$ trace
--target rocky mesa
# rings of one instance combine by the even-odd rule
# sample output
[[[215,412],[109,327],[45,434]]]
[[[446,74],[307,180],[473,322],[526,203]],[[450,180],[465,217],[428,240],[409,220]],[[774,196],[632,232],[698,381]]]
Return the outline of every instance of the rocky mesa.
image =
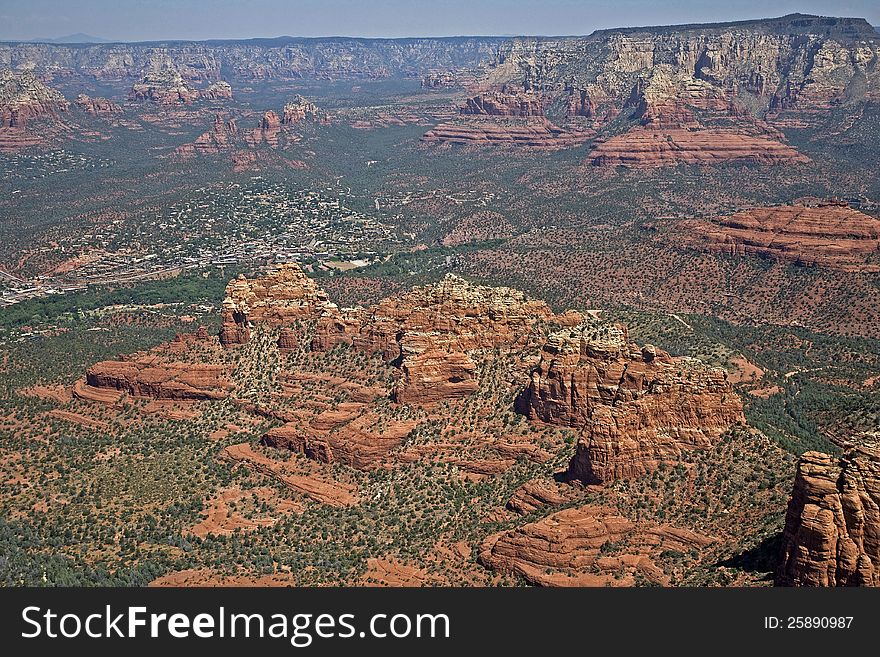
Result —
[[[676,241],[701,250],[729,255],[766,257],[808,266],[818,266],[841,270],[875,272],[880,271],[880,220],[851,208],[843,203],[826,202],[807,206],[800,204],[755,208],[713,220],[686,220],[676,225],[674,233]]]

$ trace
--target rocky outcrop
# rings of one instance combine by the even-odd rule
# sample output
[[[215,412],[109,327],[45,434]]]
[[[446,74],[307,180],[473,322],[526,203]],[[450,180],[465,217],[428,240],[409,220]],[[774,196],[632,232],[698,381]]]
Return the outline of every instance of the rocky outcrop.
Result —
[[[404,359],[401,365],[401,376],[394,390],[394,398],[399,403],[423,405],[465,397],[477,391],[479,387],[476,375],[476,365],[464,352],[447,352],[431,349],[410,356]]]
[[[587,318],[580,326],[552,334],[543,348],[541,360],[532,373],[530,383],[517,399],[516,409],[531,419],[576,428],[582,432],[569,468],[569,475],[588,483],[603,483],[618,479],[640,476],[656,469],[660,463],[676,461],[684,450],[708,447],[722,433],[733,425],[744,421],[741,404],[724,370],[706,366],[696,359],[672,357],[651,345],[639,346],[629,341],[626,328]]]
[[[292,351],[298,349],[300,344],[300,340],[296,331],[288,328],[282,328],[279,334],[277,346],[280,351]]]
[[[235,119],[227,119],[221,114],[216,114],[212,128],[198,137],[195,141],[189,144],[185,144],[175,149],[175,154],[184,158],[188,158],[198,155],[215,155],[234,148],[239,134],[238,128]]]
[[[226,398],[233,387],[229,377],[230,373],[225,365],[199,364],[180,362],[170,362],[153,355],[136,355],[122,360],[104,361],[97,363],[86,371],[86,384],[94,388],[118,390],[135,397],[146,397],[158,399],[187,400],[214,400]]]
[[[198,90],[188,87],[177,69],[163,69],[146,72],[141,82],[132,85],[128,95],[129,101],[150,101],[162,105],[190,104],[200,96]]]
[[[653,561],[663,550],[687,551],[704,547],[713,541],[692,531],[665,526],[655,527],[642,527],[608,509],[584,506],[560,511],[535,522],[488,537],[482,544],[479,559],[482,564],[496,571],[519,575],[532,584],[543,586],[633,586],[637,575],[655,584],[666,584],[668,579]]]
[[[313,345],[317,350],[326,350],[340,343],[347,343],[366,353],[380,353],[387,360],[392,361],[433,349],[448,352],[467,352],[480,349],[509,348],[528,343],[539,323],[553,319],[553,311],[543,302],[530,299],[523,293],[509,288],[476,285],[449,273],[438,283],[415,288],[399,297],[384,300],[373,307],[340,314],[329,313],[319,321]]]
[[[91,97],[85,94],[79,94],[75,100],[76,106],[83,111],[94,116],[105,117],[111,117],[122,112],[122,107],[106,98],[100,97]]]
[[[60,92],[45,85],[31,72],[16,73],[9,70],[0,70],[0,152],[10,152],[25,148],[42,145],[51,139],[62,125],[60,121],[60,114],[69,110],[69,104]]]
[[[869,437],[862,444],[851,446],[840,458],[817,452],[806,452],[800,459],[785,522],[781,560],[776,576],[776,584],[783,586],[880,586],[880,441]]]
[[[227,286],[222,308],[223,325],[220,336],[221,343],[226,346],[246,343],[250,334],[249,323],[254,322],[279,327],[304,319],[317,319],[327,312],[335,313],[339,310],[330,302],[326,293],[295,264],[281,265],[262,277],[248,279],[242,275],[230,282]]]
[[[281,121],[278,115],[275,111],[269,110],[264,113],[260,121],[260,125],[246,135],[245,140],[250,147],[254,147],[265,144],[272,148],[277,148],[279,145],[279,135],[281,131]]]
[[[289,125],[299,123],[308,120],[315,120],[319,118],[319,108],[313,103],[308,101],[301,96],[297,96],[284,105],[281,121],[282,124]]]
[[[447,71],[445,72],[431,72],[424,76],[421,81],[421,87],[425,89],[437,89],[452,88],[457,85],[456,76],[452,73]]]
[[[507,84],[540,91],[547,99],[563,101],[570,116],[583,116],[601,125],[624,112],[641,109],[634,101],[646,87],[668,118],[681,111],[678,123],[694,109],[700,122],[723,108],[726,95],[741,98],[735,115],[749,123],[741,108],[749,108],[748,114],[777,121],[793,110],[801,116],[828,115],[830,108],[871,97],[880,87],[880,73],[876,66],[880,52],[880,40],[871,26],[862,19],[792,15],[774,19],[716,24],[600,30],[587,37],[509,39],[500,48],[488,76],[495,84]],[[659,71],[665,79],[652,84],[650,78]]]
[[[231,100],[233,97],[233,93],[231,85],[225,81],[220,81],[211,84],[200,93],[200,97],[206,100]]]
[[[401,421],[386,422],[380,426],[376,424],[377,417],[357,404],[350,404],[334,411],[327,411],[314,417],[308,422],[291,422],[269,430],[261,439],[262,444],[273,448],[287,450],[317,461],[330,464],[337,463],[363,470],[370,470],[382,464],[393,449],[398,448],[414,426],[415,422]]]
[[[9,70],[0,70],[0,128],[23,128],[30,119],[57,118],[60,112],[64,112],[69,108],[69,104],[60,92],[45,85],[31,72],[16,73]]]
[[[519,91],[504,87],[500,90],[484,92],[468,99],[458,112],[463,115],[473,115],[515,117],[525,118],[530,117],[544,117],[544,112],[542,100],[536,93]]]
[[[546,481],[539,479],[534,479],[525,483],[516,490],[506,504],[506,508],[520,515],[527,515],[545,507],[557,505],[565,503],[568,499],[559,489],[555,482]]]
[[[813,205],[789,205],[750,209],[714,220],[687,220],[676,225],[673,232],[677,243],[683,243],[693,248],[726,255],[767,257],[809,266],[813,265],[848,271],[880,271],[880,219],[869,216],[840,203],[821,203]]]
[[[508,120],[500,122],[482,117],[474,117],[466,122],[443,122],[426,132],[421,141],[426,144],[453,144],[479,146],[509,146],[543,150],[553,150],[576,147],[592,139],[595,135],[594,131],[587,129],[577,129],[567,130],[559,127],[544,119],[519,122]]]

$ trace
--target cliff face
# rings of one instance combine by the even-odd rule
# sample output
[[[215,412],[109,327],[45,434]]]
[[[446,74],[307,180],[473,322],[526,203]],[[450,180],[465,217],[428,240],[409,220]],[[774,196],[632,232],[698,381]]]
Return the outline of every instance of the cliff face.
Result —
[[[420,77],[433,69],[448,70],[471,66],[491,60],[503,38],[493,37],[417,39],[295,38],[283,37],[276,39],[257,39],[244,41],[74,45],[38,44],[0,44],[0,67],[16,68],[33,65],[38,73],[63,76],[82,75],[101,80],[141,80],[145,72],[168,62],[188,81],[216,81],[228,76],[238,80],[317,78],[383,78],[393,76]]]
[[[89,368],[86,374],[86,385],[100,389],[113,389],[137,397],[146,397],[158,399],[191,400],[215,400],[225,398],[233,387],[226,367],[219,365],[170,362],[152,355],[141,355],[124,360],[102,361]]]
[[[585,117],[597,130],[619,116],[632,125],[601,139],[588,159],[595,166],[655,167],[682,164],[700,165],[739,160],[757,164],[798,163],[808,160],[787,144],[776,128],[784,126],[803,127],[828,114],[831,109],[855,101],[880,97],[880,37],[862,19],[827,19],[791,15],[780,19],[716,25],[610,30],[583,37],[552,39],[518,38],[502,45],[488,77],[495,84],[513,84],[558,100],[568,117]]]
[[[776,584],[783,586],[880,586],[880,442],[874,439],[847,450],[843,456],[837,458],[818,452],[807,452],[801,457],[787,513],[783,539],[782,559],[776,577]]]
[[[589,483],[605,483],[616,479],[640,476],[656,469],[660,463],[676,461],[683,450],[707,447],[730,426],[744,421],[741,404],[723,370],[710,368],[693,359],[674,358],[650,345],[640,347],[629,341],[625,327],[603,324],[589,319],[573,330],[565,330],[552,335],[544,346],[541,361],[532,373],[530,383],[517,400],[517,410],[533,419],[576,428],[582,431],[568,472],[571,476]]]

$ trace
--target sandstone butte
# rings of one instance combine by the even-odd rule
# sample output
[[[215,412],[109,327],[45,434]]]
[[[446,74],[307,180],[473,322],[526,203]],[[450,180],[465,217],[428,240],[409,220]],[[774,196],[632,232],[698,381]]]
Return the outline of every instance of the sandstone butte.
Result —
[[[880,272],[880,219],[864,214],[841,203],[823,203],[811,206],[791,205],[756,208],[713,220],[686,220],[677,224],[674,231],[676,241],[700,250],[738,256],[748,255],[773,258],[805,265],[814,265],[841,270]]]
[[[0,152],[9,152],[45,143],[61,124],[60,115],[69,109],[69,104],[60,92],[45,85],[30,72],[17,73],[9,70],[0,70]]]
[[[696,359],[674,357],[650,345],[642,347],[630,342],[625,327],[605,324],[588,317],[580,326],[555,333],[548,338],[528,386],[517,399],[516,408],[531,419],[578,429],[581,433],[569,469],[569,475],[586,483],[604,483],[618,479],[640,476],[654,470],[663,462],[675,462],[684,450],[709,447],[727,429],[744,421],[742,405],[723,369],[708,367]]]
[[[574,427],[583,432],[570,468],[572,475],[592,483],[645,474],[666,460],[675,461],[683,450],[709,446],[719,434],[742,419],[742,408],[723,370],[709,368],[692,359],[675,359],[649,345],[641,348],[628,341],[625,329],[572,311],[557,315],[545,304],[510,288],[476,285],[451,274],[434,284],[421,286],[367,308],[340,309],[299,267],[290,263],[251,280],[241,275],[227,285],[220,341],[226,349],[247,343],[255,326],[266,326],[277,332],[279,350],[307,347],[319,353],[343,344],[367,354],[378,354],[397,368],[397,379],[390,393],[394,402],[428,406],[474,394],[481,386],[475,358],[489,350],[523,354],[544,345],[541,360],[516,406],[532,419]],[[362,468],[373,467],[413,429],[413,422],[399,421],[378,431],[372,403],[388,393],[341,381],[332,385],[348,385],[351,400],[303,421],[297,414],[256,407],[257,412],[286,422],[263,437],[266,445],[297,451],[324,462],[340,462]],[[161,363],[154,354],[96,364],[87,375],[88,388],[121,390],[134,395],[203,399],[231,395],[225,369],[216,365],[185,366],[174,360]],[[302,374],[281,373],[277,383],[295,397]],[[188,342],[214,340],[199,332],[174,342],[183,349]],[[524,491],[523,508],[540,500],[540,491]],[[301,344],[307,334],[294,328],[304,322],[312,323],[311,343]],[[562,328],[547,338],[548,325]]]
[[[785,522],[781,560],[776,576],[776,584],[784,586],[880,586],[880,441],[876,436],[848,448],[842,456],[835,457],[819,452],[806,452],[800,459]]]
[[[214,155],[234,148],[239,132],[235,119],[226,119],[223,114],[217,113],[212,128],[198,137],[194,142],[180,146],[174,151],[177,155],[187,158],[196,155]]]

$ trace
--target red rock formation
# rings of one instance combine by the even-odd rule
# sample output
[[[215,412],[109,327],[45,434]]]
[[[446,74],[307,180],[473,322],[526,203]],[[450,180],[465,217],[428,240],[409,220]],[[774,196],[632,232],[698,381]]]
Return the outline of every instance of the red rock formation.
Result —
[[[195,332],[189,333],[177,333],[171,344],[184,345],[190,345],[198,343],[202,343],[206,344],[211,342],[211,337],[205,326],[200,326]]]
[[[254,147],[258,146],[264,143],[273,148],[277,148],[279,144],[279,134],[281,131],[281,120],[276,112],[269,110],[264,113],[261,119],[259,127],[253,130],[245,136],[245,140],[249,146]]]
[[[408,357],[402,361],[401,376],[395,388],[394,397],[397,402],[408,404],[430,404],[445,400],[457,399],[468,396],[478,390],[475,364],[464,352],[447,352],[431,349]]]
[[[517,400],[516,409],[532,419],[581,429],[582,433],[569,468],[569,474],[588,483],[603,483],[617,479],[640,476],[657,468],[660,463],[676,461],[683,450],[707,447],[730,426],[744,421],[741,403],[722,369],[711,369],[692,358],[674,358],[650,345],[640,348],[628,340],[625,328],[587,319],[580,327],[551,335],[543,349],[541,361],[532,373],[530,383]]]
[[[282,351],[289,351],[296,350],[299,346],[299,335],[294,331],[287,328],[282,328],[279,335],[278,342],[278,348]]]
[[[595,136],[595,131],[584,129],[568,131],[558,127],[544,119],[535,119],[520,123],[507,120],[503,123],[482,117],[472,117],[469,121],[456,123],[440,123],[422,137],[423,143],[430,144],[444,143],[481,146],[490,145],[516,146],[544,150],[552,150],[575,147],[587,142]]]
[[[506,507],[520,515],[526,515],[546,506],[551,506],[565,503],[567,499],[554,482],[538,479],[534,479],[527,482],[518,488],[507,502]]]
[[[475,285],[449,273],[443,280],[435,284],[415,288],[402,296],[384,300],[372,308],[356,310],[345,314],[329,313],[319,321],[312,347],[321,350],[345,342],[366,353],[380,353],[388,360],[395,360],[401,355],[405,357],[430,349],[439,349],[449,352],[462,352],[499,347],[504,348],[525,345],[539,322],[550,320],[555,316],[544,302],[528,299],[523,293],[516,290]]]
[[[122,112],[122,107],[103,97],[90,97],[85,94],[79,94],[74,103],[83,111],[94,116],[109,117]]]
[[[298,96],[286,103],[283,109],[281,124],[288,125],[299,123],[308,119],[313,120],[317,119],[319,115],[318,107],[313,103],[309,102],[301,96]]]
[[[609,509],[585,506],[559,511],[536,522],[490,536],[482,544],[479,560],[486,566],[501,572],[518,574],[533,584],[544,586],[633,586],[636,573],[656,584],[667,584],[667,578],[652,560],[664,550],[673,549],[686,552],[691,549],[699,549],[711,543],[711,539],[690,531],[666,526],[656,527],[640,527]],[[614,555],[603,555],[603,546],[617,546]]]
[[[208,100],[229,100],[233,98],[233,93],[231,85],[227,82],[221,81],[209,85],[200,95],[201,98]]]
[[[137,355],[131,359],[99,362],[87,370],[86,383],[90,387],[115,389],[136,397],[149,397],[159,399],[192,400],[215,400],[227,397],[233,386],[229,378],[229,372],[227,366],[165,361],[155,355]]]
[[[186,84],[178,71],[174,69],[166,69],[162,70],[151,71],[146,74],[141,82],[132,85],[127,98],[132,101],[149,101],[164,105],[189,104],[195,101],[199,96],[198,90],[190,89]]]
[[[10,152],[44,144],[52,138],[59,130],[64,128],[60,121],[60,114],[68,110],[69,104],[60,92],[46,86],[35,77],[31,71],[18,74],[4,69],[0,74],[0,152]]]
[[[787,514],[783,538],[782,558],[776,576],[776,585],[785,586],[880,586],[880,442],[869,437],[863,444],[850,447],[842,457],[836,457],[817,452],[806,452],[800,459]]]
[[[518,117],[544,117],[543,105],[540,97],[533,93],[503,88],[499,91],[482,93],[467,99],[466,104],[459,109],[461,115],[476,115]]]
[[[330,301],[326,293],[295,264],[288,264],[279,267],[265,276],[249,280],[241,275],[227,285],[222,314],[223,322],[220,337],[224,346],[246,343],[250,335],[249,322],[264,323],[271,326],[282,326],[301,319],[316,319],[327,313],[339,311]]]
[[[176,154],[185,158],[197,155],[214,155],[234,148],[238,132],[237,124],[234,119],[225,120],[222,114],[216,114],[212,129],[199,136],[193,143],[180,146],[175,150]]]
[[[690,220],[678,223],[674,231],[676,242],[710,252],[741,256],[748,255],[774,258],[805,265],[814,265],[850,271],[880,271],[877,257],[880,252],[880,220],[850,208],[844,204],[825,203],[812,206],[794,205],[754,208],[712,221]]]
[[[639,127],[601,142],[597,143],[590,154],[590,162],[596,166],[623,166],[637,168],[671,166],[682,164],[695,165],[710,165],[728,162],[742,162],[758,164],[804,163],[810,160],[791,147],[767,136],[750,135],[724,129],[685,130],[681,129],[658,130],[645,127]]]
[[[378,417],[357,404],[351,404],[352,408],[325,412],[312,419],[310,423],[291,422],[268,431],[261,440],[261,444],[280,449],[285,449],[324,463],[339,463],[362,470],[368,470],[379,466],[393,449],[397,448],[417,423],[409,421],[397,421],[387,422],[380,426],[376,424]]]

